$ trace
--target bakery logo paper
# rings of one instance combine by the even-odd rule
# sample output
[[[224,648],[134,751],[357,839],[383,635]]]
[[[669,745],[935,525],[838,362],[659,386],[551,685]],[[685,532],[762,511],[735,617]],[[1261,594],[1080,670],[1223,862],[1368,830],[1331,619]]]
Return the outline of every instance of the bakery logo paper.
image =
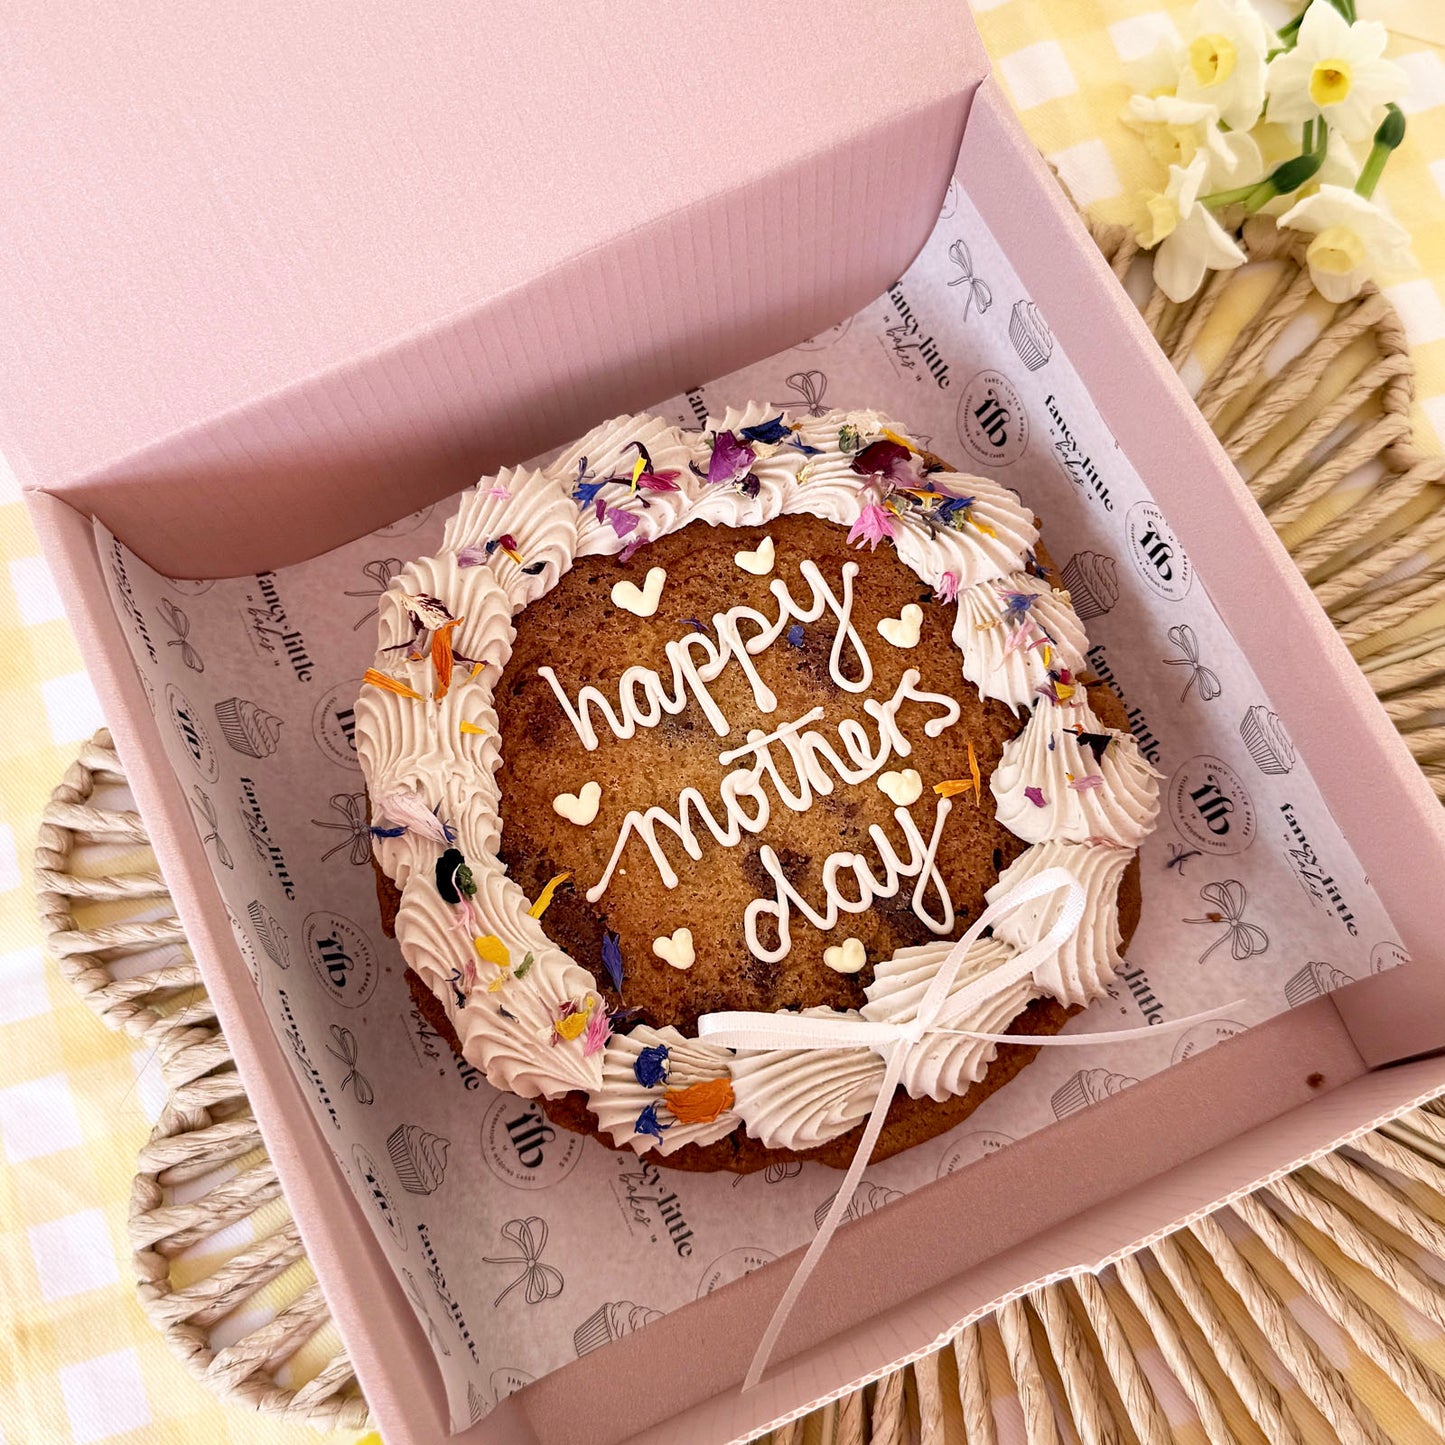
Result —
[[[259,961],[257,955],[255,945],[247,931],[228,905],[223,905],[235,942],[253,982],[259,985],[260,979]]]
[[[1135,705],[1126,705],[1126,713],[1130,729],[1136,740],[1141,755],[1154,766],[1159,766],[1162,752],[1161,745],[1150,726],[1142,709]],[[1085,655],[1094,674],[1122,699],[1123,693],[1110,664],[1106,650],[1102,644],[1093,644],[1087,651]]]
[[[1387,941],[1375,944],[1372,948],[1369,961],[1370,971],[1375,974],[1410,962],[1410,956],[1402,946],[1394,942]]]
[[[669,1184],[664,1184],[662,1171],[654,1161],[638,1158],[635,1169],[623,1167],[614,1186],[631,1232],[645,1234],[651,1244],[669,1244],[678,1258],[690,1258],[694,1251],[694,1234],[687,1221],[683,1206],[670,1182],[677,1176],[669,1174]],[[619,1159],[619,1163],[625,1165],[631,1161]]]
[[[1261,704],[1250,707],[1239,724],[1239,732],[1255,763],[1264,774],[1284,775],[1294,768],[1295,754],[1293,746],[1277,714]]]
[[[849,317],[824,331],[796,345],[795,349],[805,351],[815,351],[824,350],[835,345],[846,336],[852,324],[853,318]]]
[[[211,797],[197,783],[192,788],[192,805],[198,818],[198,829],[201,833],[202,848],[213,848],[213,855],[220,866],[228,870],[234,869],[234,860],[218,829],[217,809]]]
[[[1165,1017],[1163,1007],[1155,995],[1147,973],[1144,967],[1125,958],[1125,966],[1117,975],[1118,981],[1127,988],[1129,996],[1137,1007],[1145,1023],[1151,1025],[1162,1023]]]
[[[574,1331],[574,1346],[579,1358],[586,1354],[663,1317],[663,1312],[650,1307],[623,1300],[604,1303]]]
[[[1241,961],[1267,952],[1270,945],[1269,937],[1265,930],[1247,919],[1249,905],[1248,890],[1237,878],[1203,885],[1198,894],[1204,911],[1200,916],[1186,917],[1183,922],[1208,929],[1212,937],[1198,957],[1198,964],[1203,965],[1220,949],[1227,945],[1234,961]]]
[[[1153,591],[1166,600],[1178,602],[1188,594],[1193,580],[1192,565],[1159,508],[1153,502],[1139,502],[1130,508],[1126,521],[1126,532],[1130,545],[1130,556],[1140,574]]]
[[[336,1001],[348,1008],[358,1008],[369,999],[376,986],[378,971],[374,952],[366,933],[348,918],[331,912],[314,912],[304,922],[304,950],[314,973]]]
[[[126,552],[118,540],[112,539],[110,552],[110,565],[117,598],[136,638],[142,644],[149,659],[153,664],[158,662],[158,656],[143,613],[136,601],[127,567]]]
[[[386,590],[392,579],[404,566],[403,560],[395,557],[368,560],[360,570],[367,582],[364,587],[344,589],[343,596],[350,598],[370,599],[370,604],[356,619],[352,625],[353,631],[362,629],[376,617],[378,610],[378,600]]]
[[[323,863],[344,852],[353,866],[367,866],[371,857],[371,837],[368,819],[366,792],[332,794],[329,801],[330,817],[311,819],[313,827],[324,830],[335,839],[319,856]]]
[[[1249,793],[1240,778],[1226,763],[1214,756],[1200,755],[1182,764],[1169,781],[1166,792],[1169,815],[1178,831],[1201,851],[1215,855],[1241,854],[1254,841],[1257,825],[1256,812]]]
[[[345,1071],[338,1088],[342,1094],[351,1089],[356,1102],[362,1106],[371,1106],[375,1100],[375,1092],[370,1082],[359,1070],[360,1046],[352,1030],[342,1025],[332,1024],[329,1030],[331,1038],[325,1046],[327,1052],[340,1062]]]
[[[759,1268],[774,1261],[777,1256],[762,1247],[744,1246],[728,1251],[714,1260],[703,1272],[696,1293],[699,1299]]]
[[[550,1234],[546,1221],[538,1216],[510,1220],[501,1227],[501,1247],[513,1249],[511,1253],[484,1256],[484,1263],[511,1271],[512,1277],[492,1302],[495,1309],[511,1294],[520,1289],[527,1305],[538,1305],[561,1295],[566,1285],[560,1270],[542,1260]]]
[[[290,996],[285,989],[276,989],[283,1034],[300,1066],[301,1077],[310,1085],[333,1127],[340,1129],[341,1124],[325,1081],[313,1061],[295,1014]]]
[[[258,900],[252,900],[246,907],[256,938],[266,954],[277,967],[284,970],[289,968],[291,963],[291,949],[289,935],[276,917]]]
[[[294,900],[296,896],[296,885],[281,847],[272,834],[254,780],[244,775],[240,780],[239,810],[243,825],[258,859],[266,865],[288,899]]]
[[[279,747],[283,720],[247,698],[233,696],[215,704],[214,712],[221,735],[231,749],[245,756],[257,759],[275,754]]]
[[[786,379],[786,385],[811,416],[822,416],[827,409],[825,402],[828,384],[827,376],[822,371],[810,370],[791,373]],[[787,405],[794,408],[797,401],[790,400]],[[706,424],[705,413],[698,425]]]
[[[1098,504],[1107,512],[1114,511],[1114,502],[1111,490],[1101,475],[1091,454],[1082,447],[1076,437],[1074,428],[1066,417],[1062,397],[1050,392],[1045,401],[1051,437],[1056,455],[1065,473],[1091,502]]]
[[[219,763],[209,735],[198,713],[189,700],[174,684],[168,684],[165,693],[167,711],[171,725],[184,753],[206,782],[216,782],[220,774]]]
[[[1101,1068],[1079,1070],[1052,1094],[1051,1102],[1055,1116],[1059,1120],[1121,1092],[1139,1082],[1136,1078]]]
[[[1012,464],[1023,454],[1028,444],[1029,428],[1027,413],[1014,386],[1002,372],[984,369],[971,379],[960,401],[957,412],[957,428],[960,441],[974,458],[985,465],[997,467]]]
[[[450,1289],[425,1224],[419,1223],[414,1227],[420,1240],[428,1278],[454,1326],[463,1344],[474,1363],[479,1363],[476,1345],[466,1321],[465,1313]]]
[[[353,677],[329,688],[316,705],[312,715],[312,733],[317,745],[326,756],[343,767],[359,770],[361,766],[356,755],[354,706],[360,683]]]
[[[997,1130],[974,1131],[957,1137],[952,1145],[944,1154],[938,1166],[937,1177],[941,1179],[961,1168],[1016,1142],[1012,1136]]]
[[[500,1093],[484,1113],[481,1125],[482,1157],[494,1175],[512,1187],[529,1190],[543,1189],[568,1175],[581,1158],[584,1136],[553,1127],[538,1102]]]
[[[897,282],[885,294],[894,314],[884,333],[891,362],[899,373],[918,381],[929,379],[940,389],[950,388],[953,380],[949,365],[940,352],[938,338],[930,332],[924,335],[924,327],[915,311],[916,301],[911,302],[905,294],[902,282]]]
[[[372,1155],[359,1143],[353,1146],[351,1153],[352,1160],[362,1184],[362,1191],[382,1221],[388,1234],[399,1249],[405,1252],[409,1246],[409,1236],[383,1172]]]
[[[1334,915],[1353,938],[1358,932],[1356,920],[1335,878],[1325,868],[1290,803],[1283,803],[1279,809],[1287,828],[1286,856],[1297,879],[1315,904]]]
[[[988,310],[993,300],[991,289],[983,279],[975,274],[971,252],[963,238],[954,240],[949,249],[949,258],[958,269],[958,274],[948,279],[949,288],[963,287],[963,320],[967,321],[971,312],[975,307],[980,316]]]
[[[1054,344],[1052,334],[1038,307],[1028,299],[1020,299],[1012,308],[1009,325],[1009,338],[1020,359],[1029,371],[1037,371],[1047,364],[1052,354]]]
[[[1220,1042],[1245,1032],[1246,1025],[1227,1019],[1213,1019],[1201,1023],[1187,1030],[1178,1037],[1171,1056],[1172,1063],[1178,1064]]]
[[[158,613],[166,629],[171,635],[165,643],[166,647],[177,649],[183,665],[192,671],[200,673],[205,671],[204,662],[199,652],[189,639],[191,626],[190,619],[186,612],[168,598],[162,598],[157,605]]]
[[[1329,963],[1311,961],[1288,980],[1283,993],[1290,1007],[1298,1007],[1354,981],[1351,975]]]
[[[406,535],[414,532],[424,525],[433,512],[435,504],[429,504],[378,530],[374,535],[389,537]]]
[[[251,642],[261,656],[277,668],[288,667],[298,682],[308,683],[313,680],[315,665],[308,652],[305,638],[299,627],[293,625],[282,597],[276,574],[267,572],[257,575],[254,587],[247,590],[243,614]]]
[[[387,1137],[387,1149],[399,1183],[409,1193],[416,1195],[429,1195],[437,1191],[445,1181],[452,1141],[432,1132],[419,1124],[410,1123],[397,1126]]]
[[[428,1303],[414,1274],[404,1266],[400,1270],[407,1294],[419,1319],[423,1322],[433,1348],[443,1356],[448,1357],[452,1356],[452,1350],[439,1331],[433,1318]]]
[[[1223,686],[1217,673],[1202,661],[1196,633],[1189,624],[1179,624],[1170,628],[1167,634],[1172,654],[1162,659],[1164,666],[1188,669],[1179,699],[1181,703],[1193,696],[1203,702],[1211,702],[1221,697]]]

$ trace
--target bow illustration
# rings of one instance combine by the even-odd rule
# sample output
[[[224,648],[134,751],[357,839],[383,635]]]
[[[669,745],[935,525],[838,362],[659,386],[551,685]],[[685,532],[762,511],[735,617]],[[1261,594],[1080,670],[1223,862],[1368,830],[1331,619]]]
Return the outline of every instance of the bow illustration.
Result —
[[[380,597],[388,588],[395,574],[405,565],[398,557],[371,560],[362,566],[361,572],[377,584],[374,588],[343,591],[345,596],[363,598]],[[353,631],[360,630],[378,611],[379,604],[368,611],[353,624]]]
[[[528,1304],[537,1304],[560,1295],[564,1286],[563,1275],[556,1269],[540,1262],[548,1237],[548,1225],[539,1217],[534,1216],[524,1219],[515,1219],[502,1226],[502,1237],[521,1251],[518,1256],[484,1257],[486,1263],[506,1265],[522,1265],[522,1271],[514,1281],[503,1289],[493,1302],[496,1308],[518,1286],[525,1285],[525,1298]]]
[[[202,837],[203,847],[214,841],[217,860],[224,868],[234,869],[234,862],[224,841],[219,834],[217,812],[212,799],[197,785],[193,785],[194,805],[204,818],[211,831]]]
[[[188,615],[169,598],[162,598],[158,604],[158,609],[166,624],[176,636],[166,642],[167,647],[179,647],[184,666],[198,673],[204,672],[204,663],[196,649],[187,639],[191,625]]]
[[[1233,959],[1239,961],[1266,951],[1269,945],[1268,935],[1257,926],[1244,922],[1243,917],[1247,902],[1247,890],[1239,880],[1228,880],[1222,883],[1206,884],[1200,891],[1201,900],[1213,906],[1204,917],[1182,920],[1194,924],[1226,924],[1226,931],[1208,947],[1198,960],[1202,964],[1218,947],[1230,942]]]
[[[992,303],[992,292],[987,283],[974,275],[971,254],[965,240],[959,239],[953,242],[949,249],[949,257],[960,269],[960,274],[949,280],[948,286],[967,285],[963,314],[966,321],[971,308],[976,301],[980,314],[986,312]]]
[[[321,855],[323,863],[345,848],[350,847],[350,861],[357,866],[365,865],[371,857],[371,835],[366,809],[368,796],[363,792],[350,794],[342,793],[331,795],[330,807],[341,815],[342,821],[311,819],[314,826],[346,833],[347,837]]]
[[[1196,635],[1188,624],[1180,624],[1170,628],[1167,634],[1171,644],[1181,652],[1182,657],[1162,659],[1165,665],[1184,666],[1192,669],[1180,698],[1181,703],[1197,684],[1201,701],[1215,700],[1221,694],[1222,685],[1218,676],[1213,670],[1203,665],[1200,660]]]
[[[337,1048],[329,1043],[325,1046],[327,1051],[344,1064],[348,1071],[341,1081],[340,1088],[342,1092],[350,1085],[354,1085],[356,1101],[363,1106],[373,1104],[375,1096],[373,1087],[357,1067],[359,1047],[352,1031],[344,1026],[332,1024],[329,1029]]]
[[[822,403],[827,389],[827,377],[822,371],[810,370],[791,374],[786,379],[786,385],[792,390],[798,393],[807,406],[810,416],[822,416],[826,409]]]

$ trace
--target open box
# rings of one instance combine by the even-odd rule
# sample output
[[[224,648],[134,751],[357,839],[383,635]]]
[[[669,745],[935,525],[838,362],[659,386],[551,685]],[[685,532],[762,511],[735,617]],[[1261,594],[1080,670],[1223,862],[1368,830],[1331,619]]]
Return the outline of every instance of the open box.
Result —
[[[775,43],[764,6],[734,6],[732,40],[675,17],[644,51],[601,10],[570,15],[568,33],[485,32],[461,9],[434,2],[392,34],[346,47],[341,6],[226,34],[152,15],[148,37],[106,15],[35,22],[8,137],[16,266],[5,286],[11,363],[0,377],[0,445],[20,475],[149,828],[320,1280],[388,1440],[429,1442],[446,1434],[446,1408],[425,1337],[344,1183],[253,991],[109,602],[90,519],[97,518],[159,569],[181,576],[234,575],[311,556],[458,489],[484,470],[565,440],[593,421],[772,352],[849,315],[900,275],[929,231],[956,160],[970,196],[1079,371],[1118,445],[1151,487],[1261,679],[1415,962],[1307,1004],[844,1229],[830,1248],[767,1380],[744,1397],[735,1388],[792,1262],[765,1267],[675,1316],[686,1327],[633,1334],[535,1383],[461,1439],[738,1438],[923,1353],[972,1314],[1047,1277],[1103,1261],[1445,1086],[1445,982],[1433,936],[1433,892],[1445,878],[1445,834],[1438,805],[1360,675],[1000,99],[967,16],[956,7],[871,6],[815,24],[806,53],[826,59],[803,85],[795,47]],[[477,101],[485,89],[487,133],[456,123]],[[138,120],[128,97],[154,94],[155,111]],[[485,63],[498,50],[517,58],[500,76]],[[545,73],[551,109],[527,100]],[[399,226],[423,239],[396,248]]]

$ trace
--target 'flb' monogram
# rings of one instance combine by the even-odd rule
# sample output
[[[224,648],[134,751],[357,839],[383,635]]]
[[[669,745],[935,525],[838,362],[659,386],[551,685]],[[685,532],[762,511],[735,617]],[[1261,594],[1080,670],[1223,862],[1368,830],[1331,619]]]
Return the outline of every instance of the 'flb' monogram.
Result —
[[[1009,438],[1008,425],[1011,418],[1011,410],[1003,404],[994,388],[990,387],[985,390],[983,401],[974,410],[974,415],[983,433],[994,447],[1002,449],[1007,445]]]
[[[176,705],[175,710],[175,717],[182,739],[193,758],[198,764],[203,762],[206,750],[198,732],[196,724],[186,707]]]
[[[342,709],[334,709],[335,717],[347,746],[354,752],[356,747],[354,738],[355,722],[354,710],[350,708]]]
[[[1213,773],[1206,773],[1204,783],[1189,794],[1195,805],[1201,818],[1211,833],[1221,837],[1230,831],[1229,817],[1234,812],[1234,803],[1221,789],[1219,782]]]
[[[1159,535],[1154,528],[1150,527],[1138,539],[1138,547],[1164,581],[1172,581],[1174,576],[1172,565],[1173,549],[1169,542]]]
[[[316,937],[315,945],[319,952],[325,970],[333,986],[339,989],[345,989],[348,981],[348,977],[354,966],[353,960],[341,941],[334,934]]]
[[[544,1159],[544,1146],[556,1138],[555,1130],[545,1121],[534,1106],[528,1106],[519,1114],[506,1121],[507,1133],[520,1163],[525,1168],[533,1170],[540,1168]]]

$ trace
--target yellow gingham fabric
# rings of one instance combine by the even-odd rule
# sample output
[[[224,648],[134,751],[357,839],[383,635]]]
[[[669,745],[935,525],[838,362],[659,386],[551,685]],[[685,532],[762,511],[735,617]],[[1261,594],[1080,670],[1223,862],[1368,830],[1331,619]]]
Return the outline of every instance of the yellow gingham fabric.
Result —
[[[140,1049],[96,1020],[42,956],[28,860],[44,801],[76,752],[102,719],[12,479],[0,460],[0,1445],[96,1441],[268,1445],[324,1438],[214,1401],[175,1360],[135,1303],[125,1223],[136,1156],[163,1101],[159,1081]],[[1001,79],[1031,135],[1081,205],[1107,221],[1131,220],[1136,189],[1161,180],[1138,139],[1116,120],[1128,92],[1123,67],[1178,24],[1188,4],[1136,0],[978,0],[978,22]],[[1397,33],[1389,53],[1410,72],[1409,135],[1377,194],[1412,234],[1419,271],[1387,280],[1388,293],[1405,319],[1418,368],[1417,420],[1425,446],[1445,440],[1445,51]],[[1435,1437],[1352,1344],[1309,1307],[1282,1267],[1256,1254],[1254,1261],[1377,1414],[1393,1441],[1424,1445]],[[1445,1343],[1360,1270],[1341,1260],[1340,1272],[1391,1323],[1400,1322],[1436,1369],[1445,1369]],[[1149,1353],[1148,1332],[1116,1287],[1110,1294],[1138,1349]],[[275,1308],[304,1285],[304,1270],[283,1276],[265,1298]],[[992,1343],[989,1374],[1000,1397],[1013,1389]],[[276,1203],[249,1222],[253,1233],[271,1229],[283,1206]],[[1179,1422],[1180,1441],[1203,1440],[1198,1425]],[[1272,24],[1289,18],[1288,6],[1263,5]],[[1248,1340],[1252,1327],[1226,1302],[1226,1311]],[[1246,1420],[1231,1421],[1242,1439],[1256,1438]],[[317,1360],[298,1361],[301,1377]]]

